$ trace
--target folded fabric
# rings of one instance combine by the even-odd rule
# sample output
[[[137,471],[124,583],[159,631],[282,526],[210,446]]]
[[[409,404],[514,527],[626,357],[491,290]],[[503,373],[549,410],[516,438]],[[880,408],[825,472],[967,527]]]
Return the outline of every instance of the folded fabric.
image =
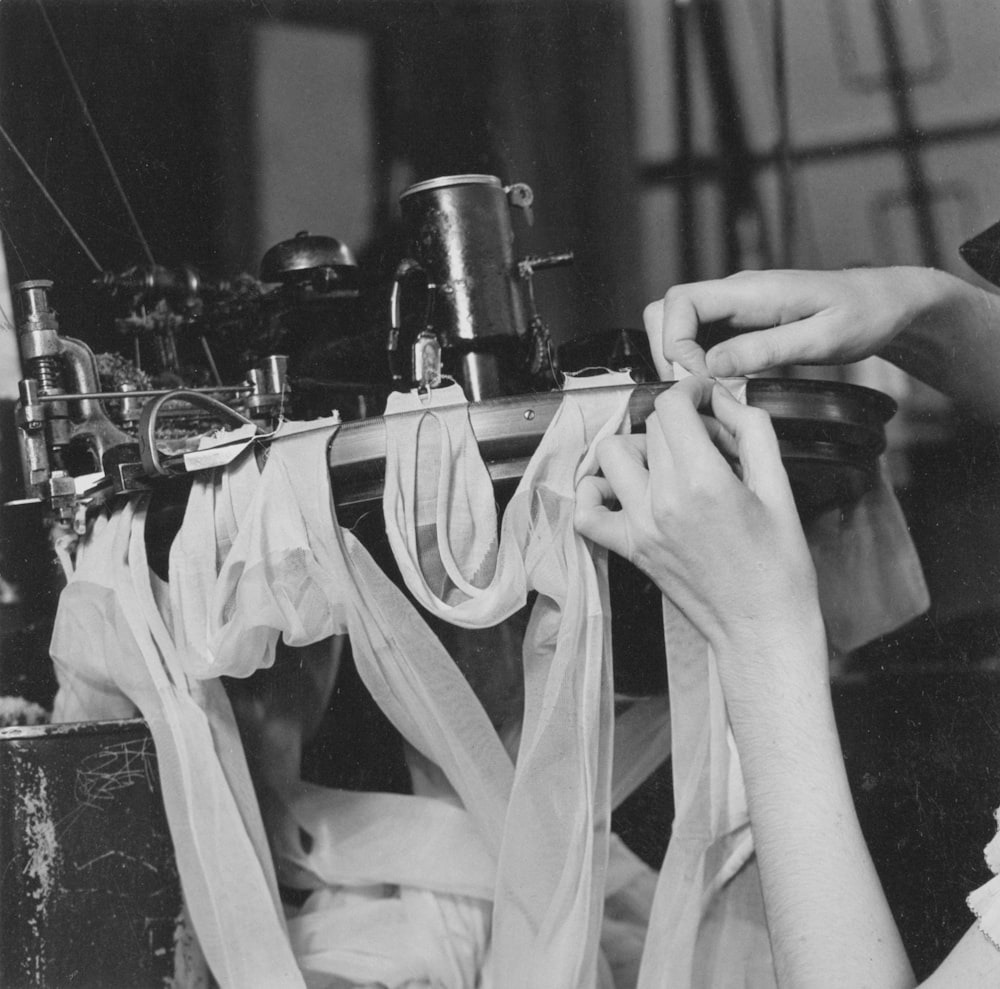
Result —
[[[497,518],[490,478],[479,454],[462,391],[453,388],[426,405],[420,395],[396,396],[386,415],[386,478],[383,502],[387,534],[406,587],[429,612],[459,626],[494,626],[524,605],[530,590],[537,592],[522,651],[525,682],[525,711],[498,867],[492,954],[495,976],[509,986],[574,987],[594,981],[610,814],[612,696],[608,618],[605,608],[606,559],[586,546],[573,527],[574,492],[579,471],[589,471],[594,447],[605,435],[629,429],[628,406],[633,381],[626,375],[605,375],[569,382],[558,410],[506,508],[496,546]]]
[[[387,525],[404,569],[411,560],[408,588],[428,609],[455,624],[475,627],[495,624],[522,607],[531,589],[538,593],[524,648],[526,707],[515,767],[466,680],[400,590],[381,572],[359,541],[336,525],[329,487],[326,446],[336,442],[336,425],[303,431],[292,426],[275,440],[247,519],[221,571],[212,602],[210,646],[219,668],[240,674],[270,664],[277,635],[297,646],[340,632],[349,633],[359,673],[372,695],[410,744],[443,771],[497,864],[492,939],[493,975],[498,985],[586,986],[595,978],[602,909],[610,811],[612,702],[605,605],[606,577],[572,527],[575,478],[597,438],[626,424],[628,389],[591,389],[585,399],[567,395],[506,512],[498,545],[491,497],[477,495],[485,473],[463,407],[460,416],[439,401],[409,417],[387,418]],[[432,448],[418,431],[437,438],[437,473],[429,490],[409,457]],[[443,497],[450,506],[443,516],[438,505]]]
[[[119,507],[88,548],[87,566],[72,583],[73,594],[61,597],[52,644],[52,655],[66,668],[84,668],[91,660],[94,638],[80,639],[73,634],[89,616],[99,618],[107,677],[139,710],[149,726],[157,752],[164,805],[171,831],[187,908],[213,975],[222,987],[264,985],[294,989],[304,984],[288,944],[276,882],[239,745],[217,746],[219,740],[237,738],[230,711],[219,681],[206,681],[203,691],[193,691],[179,664],[169,627],[157,604],[146,559],[144,530],[148,496],[138,496]]]
[[[820,601],[829,640],[837,650],[848,652],[901,627],[927,610],[930,600],[920,561],[899,502],[893,490],[886,462],[881,458],[874,486],[852,505],[830,510],[811,522],[805,531],[816,569]]]
[[[628,428],[628,378],[570,380],[559,409],[498,524],[492,481],[478,451],[463,395],[451,389],[393,398],[386,419],[385,529],[408,592],[430,615],[463,629],[494,628],[533,601],[522,649],[524,712],[520,725],[505,725],[508,749],[471,685],[489,679],[489,670],[460,669],[399,586],[383,573],[360,540],[337,524],[328,472],[328,447],[336,448],[339,419],[281,425],[262,472],[251,453],[196,480],[170,558],[170,582],[163,588],[149,572],[143,540],[146,500],[129,502],[82,543],[52,639],[65,711],[140,710],[153,730],[178,862],[196,930],[221,985],[345,985],[595,989],[710,986],[771,987],[774,977],[740,769],[710,649],[668,601],[663,602],[672,715],[663,697],[634,702],[614,718],[606,559],[577,537],[573,525],[575,485],[596,468],[593,449],[603,436]],[[266,836],[229,701],[218,676],[245,677],[274,663],[278,639],[302,647],[349,635],[360,679],[407,742],[414,794],[348,793],[273,775],[266,782],[277,804]],[[885,555],[906,544],[891,491],[882,486],[853,511],[820,519],[811,536],[832,637],[844,644],[883,630],[873,612],[851,606],[852,572],[886,576]],[[672,745],[676,813],[673,834],[659,879],[609,833],[611,811],[665,759]],[[900,592],[882,596],[893,622],[920,605],[919,570],[906,566]],[[283,883],[311,894],[284,927],[268,839]],[[291,725],[287,761],[294,768],[303,732]],[[976,900],[991,917],[996,903],[984,892]]]
[[[50,651],[54,664],[58,687],[54,698],[52,719],[54,723],[132,718],[137,714],[136,706],[117,685],[108,667],[107,658],[113,650],[121,648],[115,629],[108,617],[114,610],[113,594],[110,589],[110,548],[113,537],[108,531],[109,517],[103,512],[92,516],[86,533],[77,541],[74,561],[69,569],[68,582],[60,596]]]
[[[290,938],[308,984],[320,984],[333,966],[337,979],[376,977],[357,962],[372,929],[322,920],[364,900],[372,923],[384,931],[405,920],[413,936],[381,938],[389,957],[378,978],[431,979],[515,985],[506,965],[491,966],[493,914],[498,881],[515,781],[515,767],[467,681],[398,588],[378,569],[360,542],[337,527],[329,492],[326,447],[337,431],[337,421],[283,426],[261,476],[252,455],[196,479],[171,556],[168,587],[149,572],[144,545],[145,499],[129,502],[106,524],[98,524],[93,567],[84,546],[76,589],[69,594],[52,650],[65,669],[86,672],[88,655],[100,656],[91,678],[100,690],[110,685],[148,719],[161,757],[165,802],[194,924],[220,984],[296,985],[279,916],[275,882],[232,711],[217,675],[245,675],[272,663],[278,634],[291,644],[313,643],[333,634],[350,633],[359,670],[374,696],[426,763],[418,791],[443,768],[447,786],[430,795],[348,794],[293,782],[284,792],[287,827],[271,833],[286,883],[315,890],[308,908],[294,918]],[[591,850],[581,901],[576,876],[567,888],[588,928],[583,944],[566,937],[548,965],[582,971],[582,957],[592,955],[594,984],[625,989],[605,976],[637,969],[643,898],[614,880],[615,914],[600,934],[610,797],[610,686],[604,650],[606,587],[590,565],[591,605],[570,624],[583,626],[583,639],[560,632],[562,604],[573,597],[564,560],[578,549],[572,527],[573,469],[610,417],[619,428],[626,405],[609,397],[614,415],[567,405],[570,424],[551,441],[571,452],[548,450],[551,483],[520,509],[524,529],[512,569],[526,576],[502,594],[521,608],[531,586],[542,592],[531,645],[540,685],[554,668],[571,703],[579,682],[589,700],[579,726],[555,734],[537,726],[529,741],[540,754],[569,746],[562,763],[571,768],[578,749],[594,764],[580,771],[574,815],[604,804],[576,847]],[[619,725],[621,762],[615,793],[620,800],[667,755],[666,706],[656,702],[634,704]],[[528,801],[549,801],[563,783],[545,755]],[[448,561],[463,592],[488,586],[487,567],[467,581],[458,561]],[[590,686],[576,676],[574,642],[584,642]],[[518,966],[531,966],[537,942],[519,943]],[[519,839],[526,875],[540,855]],[[82,627],[102,630],[102,642],[72,637]],[[425,941],[435,931],[452,945],[430,952]],[[465,548],[470,542],[452,528],[445,545]],[[487,562],[496,560],[495,518],[493,539],[483,542]],[[557,665],[550,662],[560,634],[567,644]],[[651,879],[632,856],[627,874]],[[250,950],[235,923],[255,933]],[[522,739],[520,761],[529,766],[528,744]],[[629,855],[617,848],[613,865]]]

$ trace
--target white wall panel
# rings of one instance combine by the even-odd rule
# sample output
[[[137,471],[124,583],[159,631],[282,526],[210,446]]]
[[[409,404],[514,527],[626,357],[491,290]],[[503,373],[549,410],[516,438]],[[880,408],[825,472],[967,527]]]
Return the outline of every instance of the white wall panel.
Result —
[[[370,236],[373,197],[372,130],[368,81],[370,56],[367,40],[360,35],[273,22],[256,27],[254,96],[257,173],[258,258],[271,246],[301,230],[336,237],[356,251]]]

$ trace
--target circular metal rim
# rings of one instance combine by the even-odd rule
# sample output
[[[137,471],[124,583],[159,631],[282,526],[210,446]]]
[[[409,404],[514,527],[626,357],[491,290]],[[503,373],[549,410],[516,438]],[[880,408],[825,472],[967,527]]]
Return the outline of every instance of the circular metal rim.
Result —
[[[470,173],[457,175],[445,176],[419,182],[407,188],[399,197],[400,201],[413,194],[424,191],[445,187],[463,185],[488,185],[500,189],[504,186],[498,177],[491,175]]]
[[[858,385],[809,379],[749,379],[747,404],[767,410],[774,420],[780,446],[791,460],[813,459],[856,469],[861,460],[868,464],[873,482],[878,457],[885,449],[885,426],[897,404],[883,393]],[[564,393],[555,391],[502,397],[468,405],[470,418],[483,460],[494,482],[511,480],[519,477],[559,406]],[[329,451],[330,477],[336,505],[343,509],[370,504],[381,499],[385,460],[384,419],[378,417],[345,423],[336,433]],[[652,410],[656,395],[672,386],[672,382],[615,386],[631,392],[630,413],[634,427],[640,427]],[[819,427],[820,433],[811,438],[804,434]],[[586,388],[574,393],[586,395]],[[403,415],[421,415],[419,411]]]

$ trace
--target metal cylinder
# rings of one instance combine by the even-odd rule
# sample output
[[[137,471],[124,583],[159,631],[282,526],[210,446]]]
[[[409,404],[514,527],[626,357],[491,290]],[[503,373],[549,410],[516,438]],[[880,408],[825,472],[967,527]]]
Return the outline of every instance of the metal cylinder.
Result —
[[[53,283],[47,279],[22,282],[14,286],[14,299],[17,316],[18,339],[22,362],[28,374],[37,381],[40,395],[48,395],[63,392],[61,353],[61,347],[56,316],[49,306],[47,294]]]
[[[264,387],[267,392],[280,396],[287,390],[287,375],[288,357],[284,355],[267,355],[260,366],[264,374]]]
[[[448,341],[507,335],[523,335],[527,328],[524,305],[517,285],[510,208],[506,190],[498,178],[487,175],[455,175],[429,180],[410,187],[400,197],[401,214],[407,235],[408,253],[425,272],[434,292],[431,326]]]
[[[422,271],[429,293],[418,303],[426,308],[426,326],[437,335],[446,351],[452,347],[456,353],[450,369],[458,374],[472,400],[480,400],[504,393],[503,357],[497,350],[506,337],[510,344],[527,333],[528,323],[514,254],[511,206],[530,208],[532,197],[530,188],[520,183],[506,188],[496,176],[471,174],[440,177],[413,185],[399,197],[408,257],[401,263],[400,272]],[[394,292],[394,309],[406,309],[406,301]],[[393,325],[400,325],[403,315],[398,312]]]
[[[286,413],[289,406],[287,372],[288,357],[284,355],[268,355],[259,366],[249,370],[246,379],[251,388],[251,392],[246,399],[247,413],[255,420],[266,420],[280,415],[283,409]]]
[[[51,280],[32,280],[19,283],[14,286],[15,300],[17,307],[19,329],[24,329],[29,324],[47,324],[51,327],[55,327],[55,315],[49,307],[47,291],[54,285]]]
[[[48,280],[32,280],[16,284],[13,289],[20,355],[26,375],[37,383],[37,395],[47,397],[65,394],[65,367],[63,357],[64,346],[59,334],[57,315],[49,306],[48,293],[53,283]],[[66,402],[48,402],[44,411],[48,442],[51,448],[58,449],[71,442],[72,430]]]

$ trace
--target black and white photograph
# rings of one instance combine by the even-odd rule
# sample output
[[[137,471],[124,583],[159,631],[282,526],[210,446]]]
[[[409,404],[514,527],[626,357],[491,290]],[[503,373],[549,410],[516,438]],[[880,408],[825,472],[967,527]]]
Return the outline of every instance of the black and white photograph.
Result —
[[[992,0],[0,0],[0,988],[13,989],[989,989],[1000,985],[1000,7]]]

